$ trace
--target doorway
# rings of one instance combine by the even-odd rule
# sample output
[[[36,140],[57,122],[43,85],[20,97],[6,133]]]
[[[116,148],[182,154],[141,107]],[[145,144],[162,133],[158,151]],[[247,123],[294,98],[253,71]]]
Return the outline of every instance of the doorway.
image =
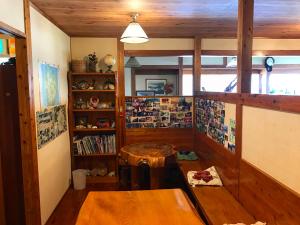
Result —
[[[0,173],[2,187],[0,187],[1,192],[0,196],[3,196],[1,205],[3,205],[2,211],[1,213],[5,219],[5,223],[11,225],[21,225],[25,224],[24,205],[23,183],[22,174],[22,161],[20,139],[19,114],[18,101],[17,75],[16,72],[16,64],[14,48],[14,38],[1,36],[0,43],[0,50],[1,48],[0,57],[1,61],[0,66],[0,136],[1,149],[0,147],[1,168]]]

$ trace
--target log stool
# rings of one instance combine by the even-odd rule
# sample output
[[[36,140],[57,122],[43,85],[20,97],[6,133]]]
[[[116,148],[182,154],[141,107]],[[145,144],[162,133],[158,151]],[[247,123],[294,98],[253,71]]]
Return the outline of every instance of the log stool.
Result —
[[[160,186],[161,171],[169,161],[175,160],[175,155],[176,151],[174,150],[174,146],[169,144],[147,143],[136,143],[138,144],[133,144],[125,146],[121,149],[120,153],[122,159],[128,163],[131,167],[131,185],[132,189],[138,189],[139,185],[138,184],[138,172],[137,170],[139,165],[144,164],[148,164],[150,168],[150,181],[151,189],[158,189]]]

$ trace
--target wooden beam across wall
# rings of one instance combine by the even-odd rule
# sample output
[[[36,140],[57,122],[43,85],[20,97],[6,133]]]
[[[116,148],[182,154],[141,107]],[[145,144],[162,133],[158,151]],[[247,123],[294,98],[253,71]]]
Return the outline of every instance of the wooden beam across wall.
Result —
[[[193,66],[193,93],[197,92],[195,91],[200,91],[201,86],[200,81],[201,83],[201,38],[199,37],[195,37],[194,42],[194,49]]]

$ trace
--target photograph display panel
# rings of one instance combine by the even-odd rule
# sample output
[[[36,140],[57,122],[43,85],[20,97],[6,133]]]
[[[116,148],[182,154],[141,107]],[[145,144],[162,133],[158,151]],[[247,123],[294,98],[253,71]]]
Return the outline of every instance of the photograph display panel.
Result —
[[[126,98],[126,128],[193,128],[193,97],[181,97],[141,98],[130,98]]]

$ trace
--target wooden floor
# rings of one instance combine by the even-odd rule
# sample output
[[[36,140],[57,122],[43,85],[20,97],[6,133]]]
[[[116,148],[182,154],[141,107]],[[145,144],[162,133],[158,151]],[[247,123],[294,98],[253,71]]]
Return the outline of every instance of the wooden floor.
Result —
[[[78,213],[89,191],[90,190],[86,190],[76,191],[70,188],[66,193],[62,200],[53,213],[46,224],[47,225],[75,225]]]

